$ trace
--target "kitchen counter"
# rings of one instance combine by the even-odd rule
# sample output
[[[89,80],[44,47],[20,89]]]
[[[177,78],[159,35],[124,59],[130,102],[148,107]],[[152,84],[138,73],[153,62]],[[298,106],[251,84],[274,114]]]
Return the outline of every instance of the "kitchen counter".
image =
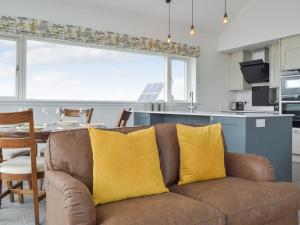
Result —
[[[167,111],[158,112],[154,111],[133,111],[134,119],[134,125],[152,125],[160,123],[173,123],[196,124],[210,124],[221,123],[228,151],[233,152],[261,155],[269,159],[272,163],[276,172],[276,179],[280,181],[291,181],[292,177],[292,114],[280,114],[269,112],[209,112],[197,111],[193,112]]]
[[[178,111],[135,111],[135,113],[141,113],[160,114],[179,115],[198,116],[213,116],[232,117],[251,117],[255,118],[264,117],[291,117],[294,115],[292,114],[282,114],[271,112],[257,112],[251,111],[253,112],[248,111],[242,112],[244,111],[230,111],[214,112],[196,111],[192,112]]]

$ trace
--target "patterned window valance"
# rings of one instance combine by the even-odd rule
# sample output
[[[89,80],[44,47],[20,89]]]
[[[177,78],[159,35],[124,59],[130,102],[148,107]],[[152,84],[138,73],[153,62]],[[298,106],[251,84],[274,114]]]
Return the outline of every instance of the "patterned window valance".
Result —
[[[90,28],[85,28],[78,26],[56,24],[48,22],[48,21],[18,17],[2,16],[0,20],[0,32],[16,35],[22,35],[34,37],[41,37],[76,42],[94,44],[100,46],[119,48],[158,53],[181,56],[198,57],[200,53],[199,47],[196,47],[174,42],[170,43],[143,37],[137,37],[125,34],[95,30]]]

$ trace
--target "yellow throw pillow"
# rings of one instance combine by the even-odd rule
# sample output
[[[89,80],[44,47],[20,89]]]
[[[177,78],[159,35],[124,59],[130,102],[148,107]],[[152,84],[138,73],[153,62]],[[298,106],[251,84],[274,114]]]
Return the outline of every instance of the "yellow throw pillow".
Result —
[[[185,184],[194,182],[198,181],[202,181],[220,178],[224,178],[226,175],[225,171],[224,154],[224,148],[222,136],[222,131],[221,124],[217,124],[199,127],[193,127],[180,124],[177,124],[177,129],[178,137],[180,148],[180,177],[179,184]]]
[[[151,128],[140,130],[126,134],[112,131],[98,130],[93,128],[89,128],[89,132],[93,154],[93,200],[95,205],[116,201],[133,197],[163,193],[164,192],[168,192],[168,190],[165,186],[160,168],[160,163],[156,141],[155,130],[152,126]]]

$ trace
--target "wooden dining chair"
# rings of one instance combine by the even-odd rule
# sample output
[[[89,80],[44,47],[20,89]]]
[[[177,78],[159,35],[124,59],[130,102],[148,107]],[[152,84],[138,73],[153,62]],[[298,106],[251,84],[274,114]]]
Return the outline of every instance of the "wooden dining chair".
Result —
[[[32,109],[22,112],[4,113],[0,113],[0,125],[11,125],[16,124],[25,123],[29,124],[29,135],[22,137],[11,138],[3,137],[0,138],[0,148],[4,148],[8,149],[13,148],[30,148],[30,156],[21,156],[1,162],[0,163],[0,207],[1,205],[1,200],[8,195],[13,194],[18,194],[20,203],[23,203],[23,195],[31,195],[33,198],[33,205],[35,220],[35,225],[39,225],[39,201],[46,197],[45,191],[38,191],[38,179],[44,179],[44,159],[41,157],[36,158],[36,147],[34,129],[33,114]],[[9,186],[7,190],[2,192],[2,181],[6,181],[11,182],[13,181],[18,183]],[[23,189],[23,181],[28,181],[29,185],[29,189]]]
[[[132,113],[132,109],[130,108],[126,109],[128,110],[125,109],[124,108],[120,114],[119,118],[117,122],[116,127],[121,128],[126,127],[128,121]]]
[[[82,115],[86,117],[86,123],[90,123],[92,118],[94,108],[93,110],[93,108],[83,109],[82,110],[78,109],[71,109],[61,108],[61,110],[60,110],[63,115],[64,113],[64,116],[71,117],[81,117]]]

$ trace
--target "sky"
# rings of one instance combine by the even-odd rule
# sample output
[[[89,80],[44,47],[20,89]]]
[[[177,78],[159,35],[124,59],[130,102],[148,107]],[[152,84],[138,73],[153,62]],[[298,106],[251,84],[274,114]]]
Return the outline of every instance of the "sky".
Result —
[[[3,96],[10,97],[15,95],[15,87],[16,79],[15,81],[16,75],[15,77],[16,71],[16,45],[15,41],[11,41],[1,40],[0,38],[0,96]]]
[[[56,100],[93,100],[116,101],[136,101],[148,83],[159,82],[164,82],[164,57],[159,55],[149,55],[110,50],[83,47],[70,45],[35,41],[27,40],[27,66],[26,77],[27,81],[26,94],[27,99]],[[0,96],[9,93],[14,93],[15,61],[15,42],[0,41]],[[174,89],[172,92],[179,100],[184,86],[182,64],[174,62],[173,77],[173,85]]]

